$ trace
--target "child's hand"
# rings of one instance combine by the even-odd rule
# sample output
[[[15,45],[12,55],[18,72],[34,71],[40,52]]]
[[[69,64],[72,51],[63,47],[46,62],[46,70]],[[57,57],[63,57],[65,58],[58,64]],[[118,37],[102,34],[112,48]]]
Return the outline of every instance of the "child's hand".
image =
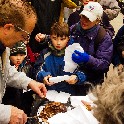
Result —
[[[53,77],[49,75],[45,77],[44,78],[43,83],[49,86],[53,85],[55,83],[53,82],[49,82],[49,78]]]
[[[119,64],[117,68],[118,68],[118,72],[122,72],[123,70],[123,65],[121,64]]]
[[[66,80],[66,82],[68,82],[70,84],[75,84],[78,80],[77,81],[77,76],[75,75],[71,75],[69,80]]]
[[[39,42],[45,39],[45,34],[38,33],[35,37],[35,39]]]

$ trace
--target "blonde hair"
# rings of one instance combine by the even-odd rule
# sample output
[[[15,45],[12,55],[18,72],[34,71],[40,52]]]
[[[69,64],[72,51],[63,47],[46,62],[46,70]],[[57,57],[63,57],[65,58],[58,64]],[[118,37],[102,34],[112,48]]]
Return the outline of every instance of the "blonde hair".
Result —
[[[94,108],[94,115],[98,120],[100,123],[101,124],[123,124],[124,122],[124,83],[123,78],[124,80],[124,73],[120,74],[122,75],[116,76],[115,75],[106,79],[102,85],[98,85],[94,88],[92,92],[93,92],[94,96],[98,97],[97,98],[97,100],[93,102],[98,106]]]

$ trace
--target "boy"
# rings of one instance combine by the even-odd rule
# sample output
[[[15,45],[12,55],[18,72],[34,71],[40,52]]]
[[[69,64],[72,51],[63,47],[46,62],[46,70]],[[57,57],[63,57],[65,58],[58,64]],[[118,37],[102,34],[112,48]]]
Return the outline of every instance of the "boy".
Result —
[[[28,107],[28,111],[26,108],[27,108],[26,105],[24,105],[28,102],[28,105],[29,107],[33,99],[31,96],[31,92],[27,92],[23,94],[23,90],[22,89],[18,89],[11,87],[7,87],[6,93],[5,94],[3,98],[3,104],[10,104],[15,106],[19,108],[24,110],[27,113],[25,114],[29,114],[30,108]],[[16,69],[20,72],[25,72],[27,76],[30,76],[31,70],[31,66],[26,63],[26,59],[25,61],[27,51],[26,46],[23,41],[19,41],[21,42],[17,42],[10,50],[10,63],[13,67],[14,65]],[[27,98],[28,96],[28,101],[27,100],[24,99]],[[24,102],[25,104],[23,104]]]
[[[65,63],[64,62],[65,48],[74,41],[70,38],[69,40],[70,33],[68,25],[64,22],[62,23],[56,22],[56,24],[55,22],[51,28],[50,39],[46,39],[44,40],[48,40],[48,48],[43,50],[40,55],[40,59],[36,62],[35,67],[41,66],[40,70],[37,74],[36,79],[41,82],[43,81],[46,86],[48,90],[55,90],[59,92],[62,91],[68,93],[69,93],[72,95],[77,95],[76,86],[76,85],[80,85],[83,84],[86,79],[85,73],[76,71],[76,72],[72,74],[69,72],[65,72],[63,71]],[[56,84],[53,82],[49,82],[49,78],[53,76],[53,77],[62,76],[64,75],[70,75],[70,79],[62,82],[60,82]],[[43,39],[44,35],[39,33],[39,34],[36,35],[36,40],[40,42]],[[42,63],[44,59],[44,63],[42,64],[38,64],[38,62]]]

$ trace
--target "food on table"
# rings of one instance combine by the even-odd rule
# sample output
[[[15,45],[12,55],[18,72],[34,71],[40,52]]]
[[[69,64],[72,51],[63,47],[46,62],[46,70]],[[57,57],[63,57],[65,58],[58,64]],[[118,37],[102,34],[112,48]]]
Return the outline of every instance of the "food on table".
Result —
[[[81,101],[84,105],[88,111],[91,111],[92,109],[91,103],[87,102],[83,100],[81,100]]]
[[[51,103],[47,103],[41,112],[39,117],[41,118],[43,122],[47,122],[48,118],[50,118],[55,115],[59,113],[62,113],[67,112],[67,109],[64,103],[58,102],[49,102]]]

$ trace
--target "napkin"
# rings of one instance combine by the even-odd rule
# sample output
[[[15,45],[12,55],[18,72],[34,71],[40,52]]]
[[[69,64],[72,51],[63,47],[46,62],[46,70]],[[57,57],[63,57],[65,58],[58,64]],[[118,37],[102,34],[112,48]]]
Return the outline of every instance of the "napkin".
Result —
[[[49,78],[49,81],[52,82],[57,83],[62,81],[67,80],[71,77],[67,75],[63,75],[65,76],[61,76],[53,77]]]
[[[77,108],[76,106],[76,108],[66,112],[67,113],[60,113],[56,115],[55,115],[52,117],[48,119],[48,122],[51,124],[99,124],[99,123],[93,115],[85,108],[82,109],[79,105]]]
[[[63,103],[67,103],[68,99],[70,96],[70,94],[68,93],[62,92],[58,93],[57,91],[53,90],[49,90],[46,95],[46,98],[50,100],[51,101],[59,102]]]
[[[81,47],[79,43],[73,43],[73,44],[68,46],[67,48],[66,46],[64,59],[65,63],[64,70],[65,72],[69,72],[73,73],[76,68],[77,68],[78,64],[73,61],[72,58],[72,54],[73,54],[75,50],[77,50],[81,52],[84,52],[83,48]]]

